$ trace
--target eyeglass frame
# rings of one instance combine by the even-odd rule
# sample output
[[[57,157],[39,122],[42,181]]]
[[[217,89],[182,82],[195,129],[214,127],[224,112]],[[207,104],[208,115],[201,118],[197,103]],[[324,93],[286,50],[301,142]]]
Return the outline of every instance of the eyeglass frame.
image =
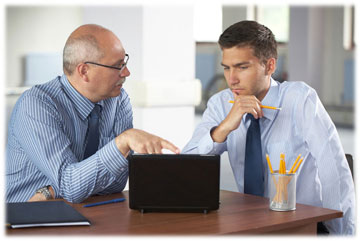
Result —
[[[125,64],[124,62],[121,67],[118,67],[107,65],[102,64],[94,62],[88,61],[84,62],[84,64],[92,64],[97,65],[103,67],[119,70],[121,72],[127,65],[129,59],[129,55],[127,54],[125,54],[125,56],[124,61],[127,56],[126,62],[125,60]]]

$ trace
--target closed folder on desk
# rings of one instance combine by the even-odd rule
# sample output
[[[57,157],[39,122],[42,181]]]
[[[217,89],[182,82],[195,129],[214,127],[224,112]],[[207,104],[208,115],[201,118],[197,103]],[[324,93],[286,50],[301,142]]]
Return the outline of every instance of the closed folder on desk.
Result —
[[[41,227],[46,226],[62,226],[85,225],[90,225],[89,221],[71,206],[67,204],[63,201],[47,201],[43,202],[34,202],[12,203],[6,203],[7,213],[7,226],[13,228]]]

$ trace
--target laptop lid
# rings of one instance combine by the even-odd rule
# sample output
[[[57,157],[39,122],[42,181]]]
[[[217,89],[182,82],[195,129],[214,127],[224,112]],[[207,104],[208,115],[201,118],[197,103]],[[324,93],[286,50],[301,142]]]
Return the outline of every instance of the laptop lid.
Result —
[[[220,170],[220,156],[218,155],[169,154],[157,155],[150,155],[134,154],[129,157],[129,207],[132,209],[137,209],[141,211],[204,211],[215,210],[219,208]]]

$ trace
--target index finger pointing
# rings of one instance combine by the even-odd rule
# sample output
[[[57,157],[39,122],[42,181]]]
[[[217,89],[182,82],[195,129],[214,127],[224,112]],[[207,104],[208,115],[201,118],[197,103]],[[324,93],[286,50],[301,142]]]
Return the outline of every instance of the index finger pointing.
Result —
[[[170,142],[166,140],[162,139],[161,142],[162,149],[163,148],[167,149],[177,154],[178,154],[180,153],[180,149],[174,145]]]

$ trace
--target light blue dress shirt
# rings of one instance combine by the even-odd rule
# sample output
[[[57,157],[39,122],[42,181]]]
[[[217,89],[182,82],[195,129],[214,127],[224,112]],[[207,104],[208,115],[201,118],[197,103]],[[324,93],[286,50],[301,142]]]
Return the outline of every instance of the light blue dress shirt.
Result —
[[[270,179],[269,170],[266,159],[268,153],[274,170],[278,170],[281,152],[285,154],[287,171],[291,168],[298,155],[301,154],[304,159],[302,164],[297,171],[297,187],[296,198],[299,203],[340,210],[344,213],[344,217],[325,222],[325,225],[331,233],[346,234],[355,234],[355,200],[354,185],[349,167],[336,129],[314,89],[302,82],[285,82],[281,84],[271,78],[271,87],[262,102],[263,105],[281,107],[282,111],[263,109],[264,117],[260,119],[261,138],[262,144],[263,167],[265,175],[265,196],[268,197],[268,186]],[[240,126],[229,134],[226,140],[222,143],[215,143],[210,136],[210,131],[221,123],[231,110],[232,104],[227,101],[235,99],[230,89],[226,89],[214,95],[209,101],[201,122],[197,127],[190,142],[183,149],[182,153],[215,154],[221,154],[228,150],[229,159],[238,189],[242,193],[244,189],[244,167],[246,135],[250,122],[244,114]]]
[[[51,185],[54,189],[56,198],[62,198],[75,203],[80,202],[94,194],[104,194],[120,192],[124,189],[128,176],[128,162],[115,145],[114,138],[124,131],[132,127],[132,110],[127,93],[122,88],[121,93],[118,97],[106,99],[99,102],[102,108],[99,126],[100,135],[99,150],[93,155],[83,160],[84,151],[87,143],[88,117],[94,106],[92,102],[83,96],[72,87],[64,74],[45,84],[34,86],[20,97],[15,106],[10,120],[6,153],[6,202],[24,202],[34,195],[35,191],[41,187]]]

